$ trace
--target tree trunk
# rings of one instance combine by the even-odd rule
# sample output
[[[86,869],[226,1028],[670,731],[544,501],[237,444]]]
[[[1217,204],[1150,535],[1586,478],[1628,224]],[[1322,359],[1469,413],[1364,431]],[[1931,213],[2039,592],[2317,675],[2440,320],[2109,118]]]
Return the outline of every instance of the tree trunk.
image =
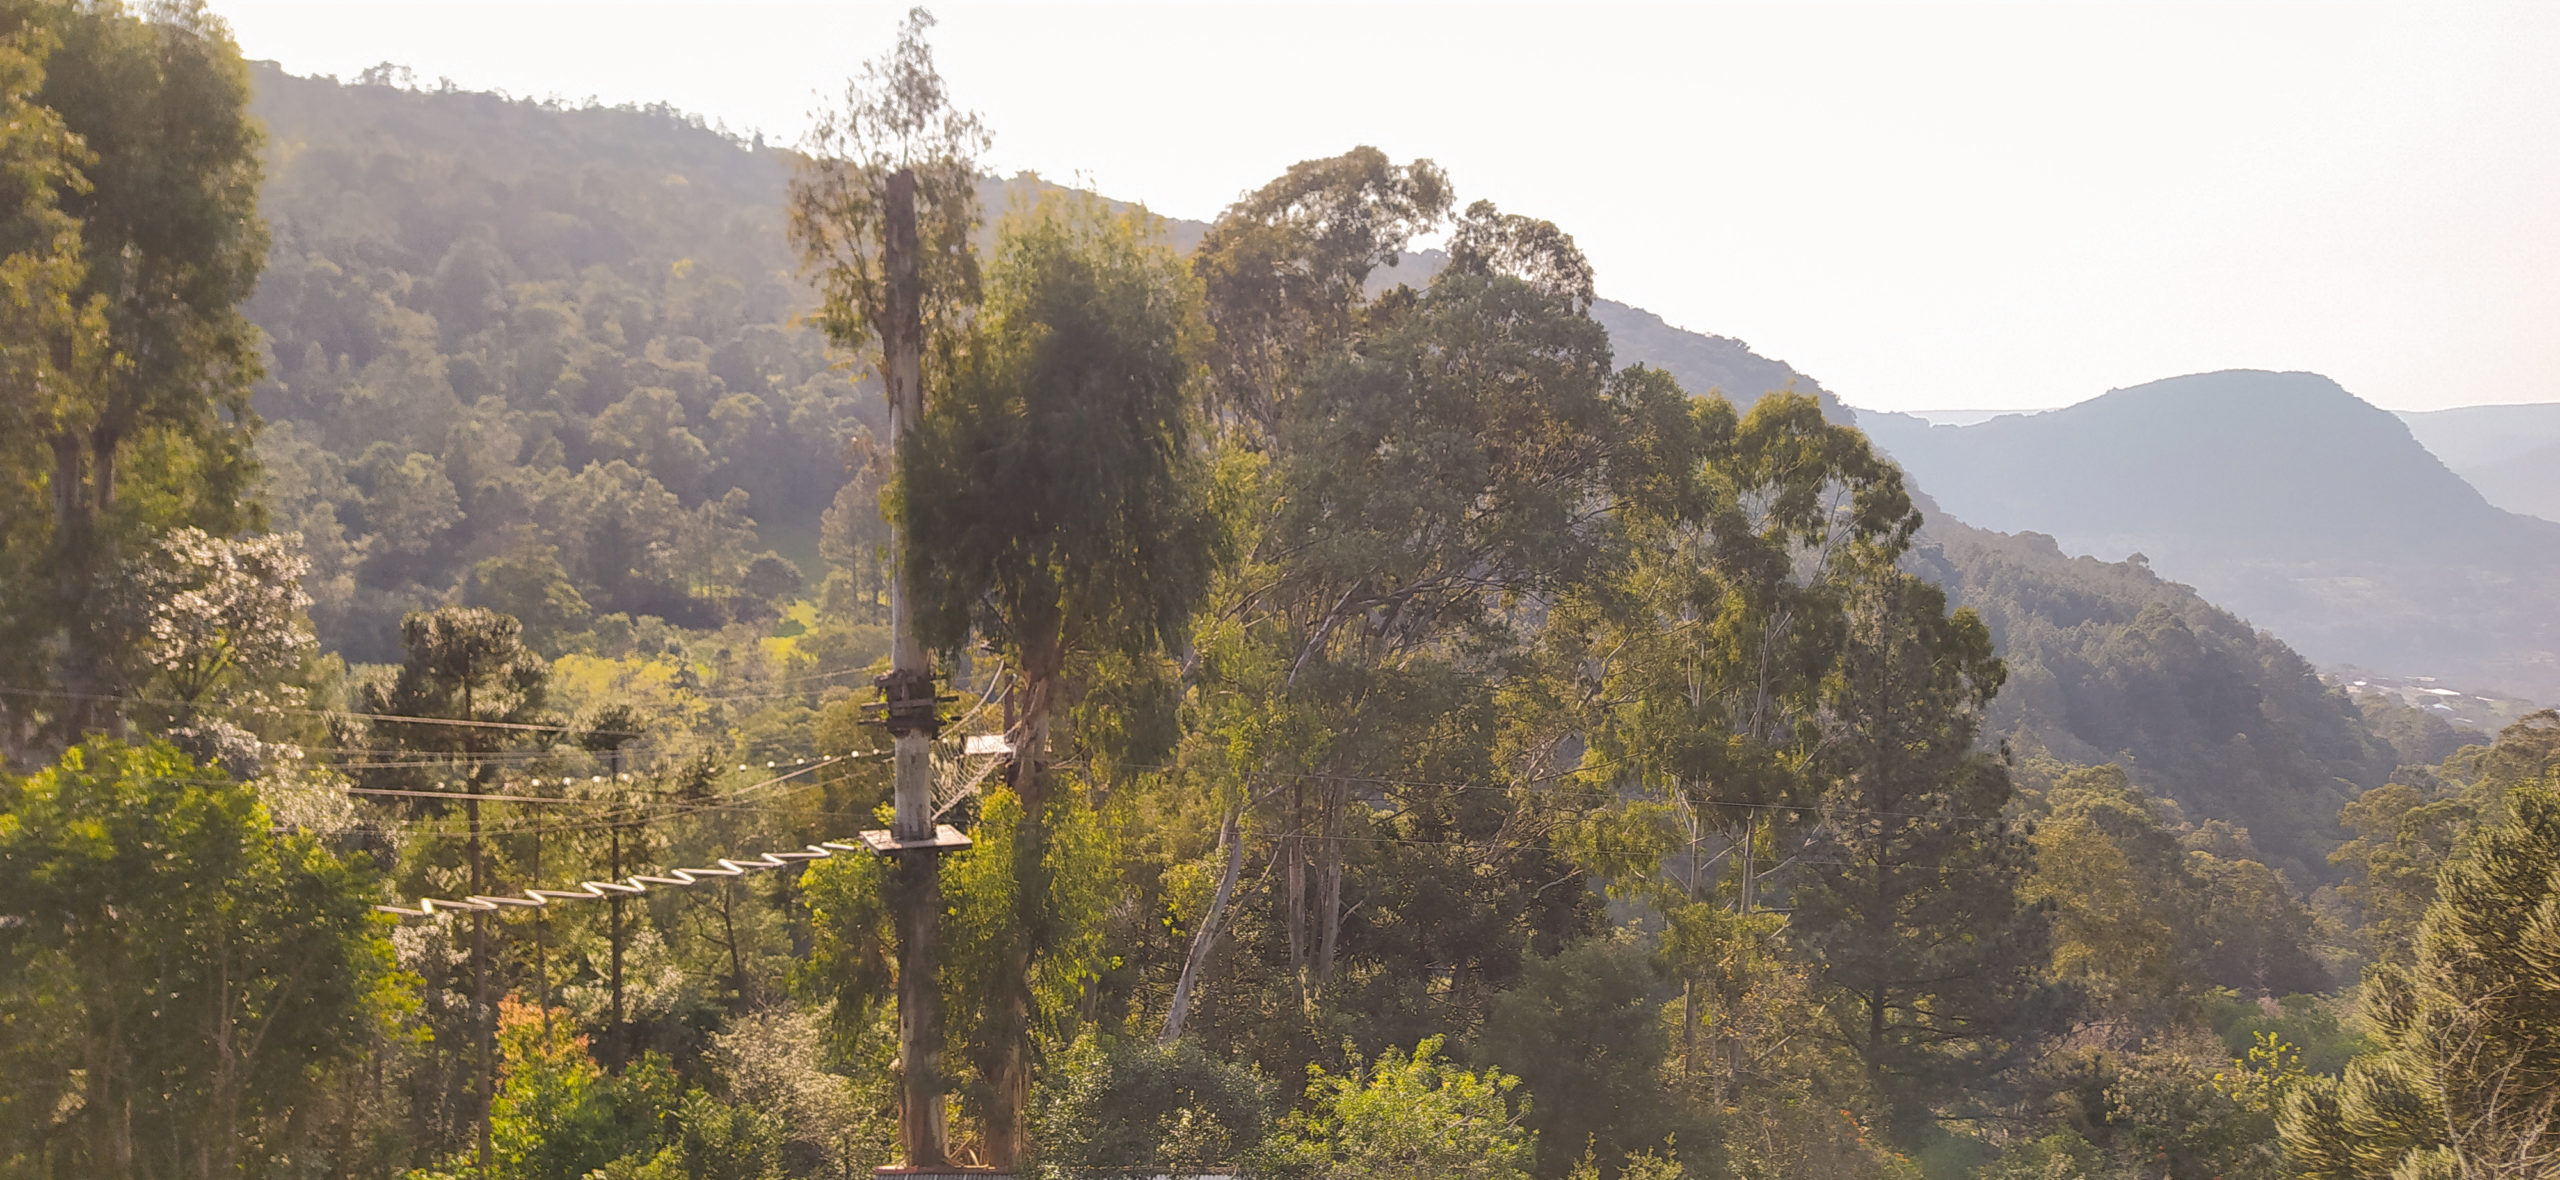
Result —
[[[1055,923],[1048,904],[1052,891],[1047,875],[1047,755],[1052,708],[1059,679],[1059,640],[1053,635],[1026,645],[1018,686],[1019,715],[1014,729],[1009,784],[1021,806],[1020,826],[1014,836],[1015,930],[998,975],[991,1032],[995,1051],[989,1078],[989,1105],[985,1136],[990,1164],[1000,1169],[1018,1168],[1026,1153],[1030,1063],[1029,1044],[1033,997],[1030,992],[1031,962]]]
[[[1312,1010],[1309,958],[1310,909],[1308,902],[1308,873],[1306,803],[1306,779],[1302,777],[1293,782],[1289,820],[1280,838],[1280,852],[1284,869],[1285,894],[1282,917],[1287,932],[1291,974],[1298,986],[1302,1010]]]
[[[1225,917],[1229,910],[1243,857],[1240,829],[1241,804],[1229,808],[1221,828],[1220,843],[1226,854],[1224,866],[1209,908],[1200,925],[1178,981],[1159,1040],[1160,1045],[1172,1045],[1179,1040],[1191,1008],[1198,980],[1213,947],[1221,935]]]
[[[1722,1075],[1719,1082],[1721,1100],[1729,1104],[1737,1098],[1745,1052],[1742,1033],[1732,1011],[1749,988],[1752,949],[1746,924],[1733,951],[1734,959],[1731,977],[1735,982],[1728,1004],[1721,1040]],[[1736,902],[1737,912],[1746,917],[1757,910],[1757,816],[1746,811],[1736,849],[1738,884]]]
[[[54,469],[50,482],[55,516],[53,555],[56,603],[63,629],[65,657],[60,680],[65,693],[58,711],[62,739],[75,743],[87,728],[94,704],[95,681],[89,662],[93,654],[80,604],[86,596],[92,519],[84,482],[84,445],[80,435],[66,431],[53,435]]]
[[[102,514],[112,508],[115,502],[118,451],[120,444],[120,431],[106,426],[93,429],[90,442],[92,462],[92,503],[96,511]]]
[[[549,977],[547,967],[547,905],[533,910],[536,980],[536,998],[547,1043],[552,1030],[552,1016],[549,1004]],[[543,881],[541,819],[537,817],[532,824],[532,850],[530,876],[538,889]]]
[[[1318,913],[1320,923],[1314,965],[1314,987],[1309,997],[1310,1009],[1320,1002],[1335,965],[1343,913],[1341,900],[1345,866],[1345,846],[1341,831],[1349,801],[1347,783],[1328,779],[1322,793],[1321,818],[1323,833],[1320,847]]]

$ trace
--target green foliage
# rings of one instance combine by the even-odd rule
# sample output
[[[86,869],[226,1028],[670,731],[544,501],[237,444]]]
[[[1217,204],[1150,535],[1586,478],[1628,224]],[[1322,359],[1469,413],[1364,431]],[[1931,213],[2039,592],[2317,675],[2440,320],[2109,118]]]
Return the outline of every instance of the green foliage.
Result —
[[[247,72],[223,24],[197,5],[15,5],[0,14],[0,81],[10,125],[0,153],[9,177],[0,223],[0,279],[10,306],[12,405],[1,413],[0,480],[9,487],[0,601],[0,659],[20,685],[54,681],[72,695],[7,703],[12,730],[45,721],[67,736],[114,712],[95,695],[116,693],[126,642],[91,607],[114,588],[119,549],[186,525],[227,537],[256,522],[249,385],[259,371],[256,336],[240,309],[262,268],[267,238],[255,211],[260,131],[246,113]],[[46,661],[35,644],[59,642],[59,661]]]
[[[1399,167],[1374,147],[1361,146],[1341,156],[1300,162],[1232,207],[1209,228],[1195,252],[1194,270],[1202,277],[1209,321],[1218,343],[1212,361],[1220,413],[1259,445],[1271,445],[1286,423],[1304,413],[1294,404],[1301,375],[1320,355],[1353,333],[1364,318],[1367,285],[1373,270],[1395,265],[1410,239],[1442,219],[1452,200],[1446,175],[1427,159]]]
[[[413,613],[402,622],[402,642],[407,655],[394,680],[366,687],[366,710],[377,715],[375,726],[404,748],[474,752],[492,749],[524,735],[503,727],[536,721],[545,702],[548,673],[543,661],[523,645],[521,624],[514,618],[474,606]],[[458,726],[405,723],[391,717],[462,720],[473,724]]]
[[[1269,1144],[1259,1170],[1268,1175],[1326,1180],[1526,1180],[1535,1152],[1535,1134],[1522,1126],[1522,1113],[1507,1096],[1518,1081],[1494,1068],[1478,1072],[1454,1068],[1439,1058],[1440,1038],[1423,1039],[1409,1055],[1391,1047],[1372,1064],[1353,1054],[1341,1075],[1311,1068],[1307,1109],[1293,1114]]]
[[[497,1027],[502,1076],[491,1107],[494,1176],[507,1180],[548,1180],[580,1177],[630,1153],[655,1147],[660,1111],[678,1100],[682,1088],[664,1060],[648,1057],[617,1075],[606,1075],[588,1054],[584,1038],[575,1035],[566,1012],[547,1012],[511,999],[502,1004]]]
[[[1220,1172],[1258,1155],[1272,1119],[1275,1089],[1253,1069],[1221,1060],[1189,1040],[1165,1046],[1086,1034],[1050,1062],[1046,1080],[1035,1096],[1033,1127],[1043,1169],[1054,1176],[1136,1180],[1163,1175],[1182,1177]]]
[[[304,1113],[349,1078],[340,1073],[403,1005],[389,942],[369,907],[377,888],[361,859],[341,858],[305,834],[275,834],[253,791],[192,764],[166,745],[132,746],[94,739],[31,778],[0,781],[0,913],[12,916],[0,934],[0,1065],[0,1162],[12,1169],[57,1168],[59,1174],[177,1176],[263,1168],[303,1151],[313,1130]]]
[[[1035,685],[1056,678],[1070,652],[1105,650],[1139,654],[1174,642],[1203,592],[1219,547],[1197,428],[1203,337],[1197,283],[1142,213],[1114,214],[1095,197],[1050,197],[1004,220],[988,276],[987,303],[952,369],[939,382],[901,474],[899,516],[915,541],[908,576],[917,593],[919,625],[931,640],[953,648],[974,632],[994,641]]]
[[[2406,963],[2413,953],[2417,929],[2437,895],[2437,880],[2463,835],[2479,822],[2499,815],[2507,792],[2517,786],[2538,782],[2560,765],[2560,714],[2545,710],[2508,725],[2493,744],[2459,749],[2434,770],[2408,767],[2393,781],[2365,793],[2342,809],[2340,820],[2353,837],[2330,855],[2333,862],[2356,871],[2342,892],[2362,910],[2374,958],[2386,963]]]
[[[148,548],[123,560],[113,588],[95,608],[101,630],[119,636],[118,679],[144,696],[126,707],[133,719],[166,736],[198,760],[244,777],[284,771],[272,763],[299,757],[299,751],[262,742],[242,721],[276,731],[274,707],[294,708],[307,698],[298,676],[315,643],[301,610],[310,603],[299,584],[309,565],[293,535],[223,540],[189,526],[166,532]],[[295,823],[310,817],[295,813],[277,817]]]
[[[559,640],[588,621],[594,611],[569,578],[554,547],[532,545],[509,554],[484,559],[473,566],[463,587],[463,603],[519,620],[529,646],[557,654]]]
[[[910,10],[893,52],[864,66],[848,86],[841,105],[824,109],[810,135],[812,151],[795,176],[789,192],[789,234],[822,292],[818,321],[837,345],[852,350],[884,335],[889,297],[883,237],[892,174],[905,172],[913,186],[917,274],[928,341],[951,331],[977,299],[978,263],[972,239],[977,226],[978,182],[976,163],[993,141],[976,114],[953,109],[924,35],[936,21],[921,6]]]
[[[2410,963],[2380,968],[2366,984],[2366,1006],[2377,1028],[2378,1052],[2353,1060],[2337,1083],[2306,1086],[2284,1107],[2283,1130],[2287,1150],[2302,1175],[2320,1178],[2366,1175],[2535,1175],[2560,1167],[2560,1155],[2547,1134],[2560,1099],[2560,995],[2551,966],[2560,956],[2560,777],[2517,784],[2503,790],[2504,818],[2465,837],[2438,876],[2439,894],[2419,927]],[[2546,731],[2518,735],[2528,751],[2547,745]]]
[[[1979,717],[2003,675],[1986,630],[1969,610],[1948,614],[1938,589],[1896,572],[1865,584],[1849,606],[1849,653],[1841,669],[1840,730],[1829,756],[1838,760],[1840,781],[1823,802],[1823,831],[1811,843],[1791,925],[1806,954],[1829,1017],[1824,1033],[1855,1050],[1897,1141],[1917,1142],[1930,1117],[1997,1093],[2009,1074],[2050,1031],[2065,996],[2041,978],[2049,940],[2046,915],[2019,893],[2032,859],[2025,833],[2003,815],[2012,790],[2004,766],[1974,748]]]
[[[1538,1137],[1540,1174],[1555,1175],[1575,1166],[1577,1144],[1586,1163],[1606,1163],[1627,1177],[1645,1174],[1636,1149],[1694,1131],[1661,1080],[1669,1045],[1657,1014],[1665,982],[1642,940],[1623,935],[1588,939],[1525,965],[1515,986],[1494,997],[1473,1055],[1521,1082],[1526,1101],[1525,1125]]]
[[[2025,762],[2042,756],[2077,765],[2118,764],[2140,786],[2172,801],[2196,821],[2225,820],[2247,830],[2271,867],[2298,883],[2324,879],[2339,806],[2388,778],[2397,756],[2367,731],[2357,706],[2283,643],[2140,564],[2068,558],[2045,537],[1991,533],[1934,518],[1914,555],[1915,568],[1983,617],[2010,673],[1985,721],[1984,736],[2009,742]]]
[[[1853,587],[1899,557],[1918,521],[1896,471],[1871,452],[1856,430],[1827,423],[1813,397],[1782,394],[1764,398],[1738,420],[1729,404],[1713,398],[1692,402],[1688,422],[1669,422],[1647,439],[1664,471],[1654,480],[1629,488],[1629,569],[1585,610],[1596,616],[1591,648],[1608,654],[1596,693],[1610,704],[1596,720],[1596,745],[1610,757],[1680,784],[1681,800],[1710,829],[1735,829],[1773,805],[1809,803],[1823,785],[1809,754],[1824,740],[1817,719],[1847,636],[1844,613]]]
[[[812,864],[803,874],[800,885],[802,903],[808,907],[812,949],[808,963],[797,976],[801,988],[827,1001],[832,1018],[831,1030],[840,1053],[845,1053],[876,1027],[878,1016],[894,994],[893,938],[887,899],[888,871],[880,859],[871,857],[838,857]]]
[[[699,1089],[690,1089],[664,1113],[666,1144],[645,1157],[633,1156],[614,1161],[594,1174],[604,1180],[781,1180],[781,1135],[770,1116],[752,1108],[726,1103]]]
[[[1533,944],[1588,928],[1589,899],[1538,885],[1568,871],[1543,841],[1488,839],[1511,823],[1542,831],[1558,818],[1532,797],[1434,784],[1496,784],[1552,768],[1551,752],[1515,743],[1501,702],[1513,660],[1529,644],[1528,603],[1556,593],[1610,552],[1605,495],[1624,431],[1604,334],[1570,295],[1494,269],[1443,270],[1422,293],[1403,288],[1364,303],[1359,276],[1390,257],[1444,199],[1436,169],[1396,169],[1367,149],[1301,166],[1227,212],[1200,254],[1213,323],[1247,325],[1219,338],[1213,365],[1240,510],[1242,560],[1223,577],[1198,636],[1193,757],[1232,807],[1251,797],[1273,800],[1228,850],[1270,841],[1282,878],[1268,905],[1242,915],[1237,938],[1250,957],[1213,1020],[1212,1043],[1252,1043],[1251,1056],[1275,1071],[1299,1067],[1340,1034],[1371,1043],[1408,1043],[1452,1017],[1472,1022]],[[1218,940],[1201,938],[1183,969],[1196,983]],[[1539,248],[1569,248],[1560,235],[1540,234]],[[1445,971],[1446,991],[1412,982]]]
[[[787,156],[728,138],[666,108],[574,110],[483,95],[417,93],[382,80],[353,84],[259,72],[255,107],[277,142],[262,206],[276,233],[267,276],[246,309],[267,334],[273,359],[254,404],[275,425],[258,439],[270,519],[303,533],[315,564],[313,615],[324,644],[359,661],[396,660],[400,616],[453,598],[523,612],[538,644],[555,653],[581,627],[536,556],[545,549],[594,615],[650,616],[690,628],[716,627],[763,609],[744,585],[759,554],[777,546],[814,570],[817,555],[779,541],[810,535],[844,478],[847,445],[880,422],[877,394],[833,366],[821,332],[793,323],[807,301],[782,230]],[[474,572],[490,559],[534,568],[538,585],[511,598]]]
[[[503,1005],[498,1031],[503,1063],[502,1082],[493,1100],[493,1178],[502,1180],[781,1180],[784,1136],[778,1112],[724,1101],[701,1089],[685,1087],[665,1059],[652,1055],[609,1075],[587,1053],[585,1039],[572,1033],[567,1012],[547,1013],[511,1000]]]
[[[973,846],[946,865],[944,876],[946,951],[944,978],[953,1041],[978,1071],[974,1101],[984,1103],[1021,1038],[1033,1038],[1046,1047],[1073,1042],[1078,999],[1110,961],[1100,934],[1111,905],[1117,849],[1110,829],[1094,808],[1071,796],[1050,800],[1035,825],[1017,795],[995,787],[982,800]],[[1017,987],[1025,1002],[1017,1012],[1006,998]]]
[[[2339,1015],[2344,999],[2303,994],[2285,995],[2270,1008],[2262,1002],[2242,999],[2222,990],[2206,998],[2206,1021],[2222,1038],[2226,1054],[2239,1061],[2272,1040],[2297,1054],[2302,1071],[2336,1077],[2351,1058],[2372,1048],[2363,1035]]]
[[[2151,1048],[2136,1052],[2080,1052],[2055,1062],[2058,1112],[2047,1133],[2030,1141],[2013,1140],[2002,1149],[1998,1162],[1977,1174],[2007,1180],[2041,1177],[2111,1180],[2158,1176],[2161,1180],[2270,1179],[2285,1175],[2273,1132],[2273,1114],[2285,1094],[2302,1083],[2299,1059],[2290,1047],[2269,1037],[2243,1060],[2215,1062]]]
[[[301,594],[332,651],[401,666],[354,673],[375,786],[464,780],[563,797],[542,808],[482,800],[478,848],[427,802],[329,799],[413,890],[500,890],[703,863],[875,827],[887,780],[860,680],[883,653],[889,516],[928,544],[911,569],[940,642],[1020,671],[1016,773],[952,810],[977,845],[947,863],[945,998],[962,1144],[1000,1155],[1019,1086],[1036,1096],[1032,1163],[1059,1173],[1545,1176],[2261,1175],[2282,1094],[2331,1111],[2424,1111],[2442,1071],[2369,1066],[2321,1081],[2357,1043],[2350,996],[2263,998],[2319,985],[2308,906],[2337,805],[2407,759],[2282,646],[2135,566],[2067,561],[2034,540],[1919,526],[1912,489],[1822,396],[1702,397],[1615,351],[1590,265],[1560,226],[1456,199],[1436,167],[1361,150],[1300,165],[1228,210],[1187,261],[1164,243],[1187,232],[1082,196],[1025,202],[976,271],[979,126],[947,105],[914,18],[786,190],[789,159],[661,110],[608,110],[259,74],[276,242],[253,310],[274,344],[257,396],[272,515],[305,538],[240,540],[243,417],[199,438],[180,416],[124,441],[112,567],[129,582],[90,639],[125,688],[205,704],[204,732],[274,703],[349,704],[300,638]],[[484,919],[494,990],[511,993],[496,1133],[509,1176],[839,1176],[885,1160],[895,1114],[887,873],[869,856]],[[0,52],[0,285],[0,375],[48,395],[1,411],[0,662],[24,675],[66,641],[45,577],[50,445],[121,388],[106,318],[80,318],[79,148],[37,100],[50,41],[24,35]],[[419,1007],[391,1033],[379,939],[363,1003],[241,1106],[240,1158],[369,1175],[466,1151],[479,1024],[459,922],[398,931]],[[5,1026],[7,1150],[90,1151],[112,1087],[209,1126],[190,1088],[64,1062],[213,1051],[198,1016],[83,1034],[75,1016],[159,986],[134,949],[94,1000],[20,922],[0,928]],[[2466,827],[2540,791],[2553,728],[2533,724],[2350,808],[2344,866],[2388,956],[2418,962],[2418,924]],[[828,350],[868,351],[883,324],[875,222],[896,166],[921,168],[933,403],[894,487],[873,391]],[[219,59],[188,9],[152,25],[94,5],[67,16]],[[1304,1107],[1284,1116],[1260,1080],[1314,1063]],[[180,902],[265,930],[212,880]],[[2364,997],[2375,1012],[2427,991],[2395,973]],[[1417,232],[1448,226],[1447,261],[1401,257]],[[2414,1169],[2455,1158],[2420,1135],[2397,1146]],[[765,782],[812,753],[844,759]],[[2073,1027],[2060,988],[2095,1000]],[[136,867],[119,898],[163,888]]]

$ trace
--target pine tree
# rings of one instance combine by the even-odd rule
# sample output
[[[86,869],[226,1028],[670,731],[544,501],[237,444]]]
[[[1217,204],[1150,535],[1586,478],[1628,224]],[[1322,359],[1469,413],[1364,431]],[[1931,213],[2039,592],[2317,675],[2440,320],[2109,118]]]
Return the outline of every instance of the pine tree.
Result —
[[[1987,631],[1970,611],[1947,612],[1942,591],[1909,575],[1886,569],[1865,578],[1849,609],[1850,631],[1836,699],[1830,753],[1840,778],[1821,805],[1821,832],[1809,845],[1791,924],[1830,1012],[1829,1034],[1856,1052],[1889,1131],[1906,1144],[1921,1139],[1934,1116],[1990,1089],[2033,1048],[2056,1013],[2059,994],[2040,982],[2048,945],[2045,915],[2019,895],[2032,858],[2026,834],[2002,815],[2012,788],[2003,762],[1974,748],[1980,715],[2005,677]]]
[[[2300,1174],[2313,1180],[2338,1180],[2377,1175],[2502,1180],[2549,1176],[2560,1170],[2560,1006],[2560,775],[2546,775],[2543,782],[2509,789],[2506,820],[2477,832],[2439,876],[2439,894],[2418,931],[2413,964],[2379,968],[2367,982],[2367,1007],[2379,1029],[2382,1051],[2355,1059],[2336,1082],[2315,1082],[2290,1098],[2281,1123],[2287,1151]]]

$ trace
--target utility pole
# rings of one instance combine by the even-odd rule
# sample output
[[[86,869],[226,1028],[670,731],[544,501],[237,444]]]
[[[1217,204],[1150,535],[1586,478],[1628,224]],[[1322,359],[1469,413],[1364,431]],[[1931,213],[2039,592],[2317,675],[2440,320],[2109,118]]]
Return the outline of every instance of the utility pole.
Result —
[[[949,1164],[942,1069],[943,1019],[938,988],[941,854],[970,843],[954,828],[934,823],[930,745],[940,726],[939,699],[927,654],[916,633],[903,575],[906,538],[892,523],[889,591],[892,667],[874,683],[881,689],[881,721],[893,737],[893,827],[887,831],[864,831],[863,841],[892,861],[890,901],[897,938],[900,1063],[899,1130],[905,1165],[883,1173],[947,1172]],[[887,313],[879,326],[893,457],[922,415],[922,315],[913,171],[901,169],[887,178],[882,247]]]
[[[609,967],[610,1019],[608,1026],[607,1051],[611,1063],[618,1068],[626,1061],[623,963],[624,957],[624,927],[623,894],[617,889],[609,900]],[[608,829],[610,846],[610,880],[622,881],[622,830],[626,819],[620,812],[625,789],[622,766],[621,737],[610,750],[611,785],[609,791],[614,801],[614,819]]]
[[[495,1056],[494,1025],[489,994],[486,910],[473,911],[472,941],[474,1032],[479,1058],[479,1091],[477,1098],[476,1175],[486,1180],[492,1161],[492,1126]],[[462,681],[463,743],[469,763],[467,780],[473,796],[466,799],[469,870],[473,897],[487,893],[478,795],[482,793],[484,764],[479,760],[477,718],[473,705],[473,669],[467,669]]]

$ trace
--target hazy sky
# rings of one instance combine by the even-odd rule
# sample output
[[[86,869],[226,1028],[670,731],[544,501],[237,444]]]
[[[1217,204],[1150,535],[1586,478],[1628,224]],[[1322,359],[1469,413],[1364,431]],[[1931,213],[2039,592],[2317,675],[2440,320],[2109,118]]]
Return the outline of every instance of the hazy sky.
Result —
[[[999,138],[993,164],[1091,184],[1170,214],[1203,219],[1294,161],[1365,143],[1442,163],[1461,193],[1562,224],[1594,259],[1603,293],[1793,363],[1857,405],[1893,409],[2054,406],[2162,376],[2227,367],[2313,369],[2392,409],[2560,399],[2560,4],[2451,4],[1312,5],[1192,2],[1179,4],[941,3],[934,45],[959,102],[982,111]],[[344,78],[385,59],[474,89],[672,103],[741,129],[795,140],[815,100],[888,45],[903,4],[628,0],[214,0],[250,56]]]

